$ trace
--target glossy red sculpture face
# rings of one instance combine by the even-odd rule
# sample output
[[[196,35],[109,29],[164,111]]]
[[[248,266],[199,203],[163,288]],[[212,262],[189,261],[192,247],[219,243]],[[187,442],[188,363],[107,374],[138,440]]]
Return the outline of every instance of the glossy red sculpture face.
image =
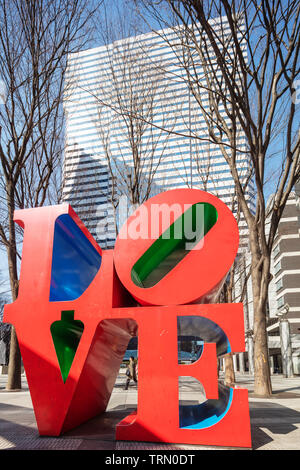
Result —
[[[12,304],[5,306],[4,320],[15,325],[40,435],[56,436],[105,411],[130,337],[138,335],[139,382],[137,411],[118,424],[116,431],[117,439],[128,440],[250,447],[251,441],[247,390],[225,387],[217,382],[217,357],[230,352],[240,352],[244,350],[243,304],[214,304],[226,275],[235,259],[239,239],[236,221],[227,206],[213,195],[197,190],[181,189],[162,193],[150,199],[135,212],[121,229],[114,250],[101,250],[70,206],[64,205],[17,211],[14,219],[25,228],[18,299]],[[191,376],[202,382],[207,401],[197,406],[179,406],[179,376]],[[201,337],[203,344],[196,361],[191,364],[178,364],[177,341],[178,334],[192,335]]]

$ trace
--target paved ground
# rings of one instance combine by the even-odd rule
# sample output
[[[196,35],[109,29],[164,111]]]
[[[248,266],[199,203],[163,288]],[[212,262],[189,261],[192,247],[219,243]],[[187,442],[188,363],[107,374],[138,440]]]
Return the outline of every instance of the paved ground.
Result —
[[[22,378],[23,384],[22,391],[14,392],[5,391],[6,376],[0,374],[0,450],[113,450],[118,451],[127,450],[211,450],[211,447],[170,444],[158,444],[116,441],[114,437],[114,430],[117,423],[136,408],[137,398],[137,388],[133,385],[126,392],[123,387],[125,376],[119,375],[106,413],[89,421],[59,438],[38,437],[37,429],[31,400],[25,376]],[[253,450],[300,450],[300,376],[288,379],[278,375],[272,376],[273,397],[268,399],[254,397],[253,392],[254,378],[247,375],[236,374],[236,384],[248,389]],[[193,381],[186,378],[180,382],[180,400],[194,400],[199,397],[199,390]]]

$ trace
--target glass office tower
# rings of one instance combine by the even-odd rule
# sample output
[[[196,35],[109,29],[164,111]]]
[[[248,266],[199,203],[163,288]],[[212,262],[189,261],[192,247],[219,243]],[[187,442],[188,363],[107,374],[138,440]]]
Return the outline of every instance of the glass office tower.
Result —
[[[116,234],[116,212],[118,208],[118,198],[122,195],[130,198],[126,177],[131,183],[137,170],[141,181],[140,200],[152,194],[170,189],[185,187],[199,188],[217,195],[235,212],[236,211],[234,185],[229,168],[218,146],[203,140],[208,134],[206,123],[188,86],[179,51],[172,46],[177,40],[173,30],[163,30],[160,34],[152,33],[132,37],[70,55],[65,88],[66,136],[63,199],[70,203],[103,248],[113,247]],[[250,171],[250,162],[246,152],[246,140],[241,130],[238,137],[239,149],[244,151],[237,155],[238,169],[247,179]],[[247,231],[245,222],[242,215],[239,221],[241,241],[240,248],[247,248]],[[254,198],[254,186],[250,177],[247,188],[247,197]],[[226,23],[222,18],[222,31],[226,36]],[[220,28],[220,21],[215,19],[215,28]],[[199,64],[197,73],[201,77],[202,70]],[[135,118],[130,121],[129,112]],[[208,107],[208,99],[203,101]]]

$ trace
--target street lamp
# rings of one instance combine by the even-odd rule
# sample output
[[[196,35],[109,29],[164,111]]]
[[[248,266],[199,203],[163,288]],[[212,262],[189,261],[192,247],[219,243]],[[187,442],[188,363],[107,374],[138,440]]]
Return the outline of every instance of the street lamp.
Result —
[[[279,321],[286,319],[287,313],[288,315],[289,309],[290,307],[288,303],[285,303],[278,311],[276,314],[276,315],[279,319]]]

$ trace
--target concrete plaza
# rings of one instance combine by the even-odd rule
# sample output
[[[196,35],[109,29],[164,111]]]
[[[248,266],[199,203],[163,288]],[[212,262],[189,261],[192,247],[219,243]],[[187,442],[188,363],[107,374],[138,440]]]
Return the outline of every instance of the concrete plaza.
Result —
[[[0,374],[0,450],[114,450],[118,451],[139,450],[213,450],[212,447],[189,445],[147,443],[116,441],[114,435],[116,424],[137,407],[137,389],[136,385],[131,385],[128,391],[124,391],[125,376],[119,373],[106,413],[87,422],[58,438],[44,437],[39,437],[31,400],[25,376],[22,376],[22,390],[17,392],[9,392],[5,390],[7,376]],[[254,381],[253,377],[245,374],[236,373],[236,385],[249,389],[249,399],[252,441],[252,450],[300,450],[300,377],[286,378],[281,375],[272,375],[273,394],[271,398],[259,398],[254,396],[253,391]],[[199,391],[196,383],[185,377],[180,383],[180,400],[196,403],[199,397]],[[225,450],[225,448],[213,447],[213,449]]]

